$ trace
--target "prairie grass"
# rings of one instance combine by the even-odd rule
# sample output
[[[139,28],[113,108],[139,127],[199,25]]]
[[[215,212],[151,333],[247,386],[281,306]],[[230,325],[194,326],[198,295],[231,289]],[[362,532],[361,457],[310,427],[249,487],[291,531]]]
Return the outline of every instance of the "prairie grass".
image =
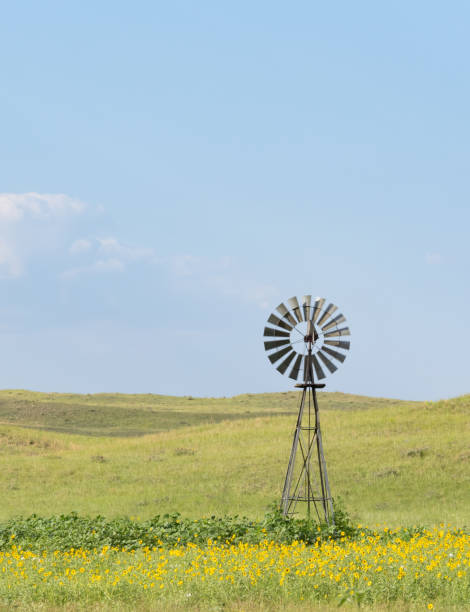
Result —
[[[55,514],[76,511],[82,514],[113,516],[126,515],[145,519],[157,514],[178,511],[187,516],[239,514],[260,518],[270,503],[280,498],[295,422],[295,406],[289,394],[285,402],[292,414],[285,417],[283,394],[264,395],[227,400],[238,419],[178,427],[171,430],[131,437],[80,435],[31,428],[0,424],[0,459],[2,467],[0,521],[21,514]],[[325,393],[320,399],[324,445],[333,495],[342,499],[346,508],[357,522],[392,526],[420,524],[431,525],[443,522],[459,526],[470,524],[470,396],[434,403],[404,403],[366,398],[363,408],[360,397]],[[245,418],[246,410],[266,413],[271,416]],[[233,406],[242,401],[243,413]],[[126,403],[126,397],[117,396],[117,402]],[[173,398],[175,403],[183,402],[183,398]],[[196,400],[184,400],[192,406]],[[120,426],[115,414],[114,426]]]
[[[225,421],[295,413],[299,395],[295,392],[238,395],[230,398],[207,398],[166,396],[150,394],[82,394],[43,393],[20,390],[2,390],[0,394],[0,422],[32,428],[75,434],[113,436],[135,436],[172,430],[193,425],[218,423]],[[359,408],[385,406],[392,408],[397,405],[413,405],[417,403],[337,393],[320,393],[323,410],[335,409],[348,410]]]

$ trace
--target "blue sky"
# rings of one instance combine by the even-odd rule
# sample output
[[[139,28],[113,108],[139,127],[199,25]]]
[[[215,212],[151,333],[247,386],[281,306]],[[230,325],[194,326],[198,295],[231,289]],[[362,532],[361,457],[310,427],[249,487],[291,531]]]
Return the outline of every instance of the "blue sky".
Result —
[[[328,381],[329,390],[414,399],[436,399],[468,392],[469,227],[470,96],[468,27],[469,3],[407,2],[182,2],[16,2],[3,6],[0,42],[0,296],[0,387],[83,392],[115,391],[217,396],[290,389],[292,381],[279,375],[266,358],[261,338],[265,320],[281,300],[306,293],[328,297],[345,313],[352,332],[350,356]]]

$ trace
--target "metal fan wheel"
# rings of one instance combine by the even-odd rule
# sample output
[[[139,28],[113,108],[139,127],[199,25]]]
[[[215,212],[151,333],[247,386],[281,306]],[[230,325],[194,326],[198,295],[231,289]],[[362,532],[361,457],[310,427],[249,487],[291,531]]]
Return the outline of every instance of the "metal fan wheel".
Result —
[[[299,301],[295,296],[287,300],[288,307],[283,303],[279,304],[275,311],[268,319],[264,332],[264,345],[271,363],[277,364],[277,370],[283,375],[289,370],[289,377],[295,380],[304,377],[304,368],[308,367],[307,360],[307,351],[310,344],[312,351],[312,361],[317,380],[326,378],[324,367],[330,373],[336,372],[337,364],[344,362],[351,343],[343,338],[351,335],[348,327],[340,326],[345,323],[346,319],[342,314],[337,314],[338,307],[322,298],[316,298],[312,301],[312,296],[306,295]]]

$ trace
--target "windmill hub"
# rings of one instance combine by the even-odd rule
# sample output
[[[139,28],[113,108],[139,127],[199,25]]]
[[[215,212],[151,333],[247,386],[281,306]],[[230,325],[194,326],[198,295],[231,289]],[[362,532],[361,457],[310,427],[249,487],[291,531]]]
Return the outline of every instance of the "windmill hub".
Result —
[[[289,340],[292,347],[296,352],[304,354],[304,350],[311,348],[313,354],[317,353],[323,346],[324,342],[324,337],[321,330],[317,331],[314,325],[309,321],[307,322],[303,321],[297,324],[290,333]]]

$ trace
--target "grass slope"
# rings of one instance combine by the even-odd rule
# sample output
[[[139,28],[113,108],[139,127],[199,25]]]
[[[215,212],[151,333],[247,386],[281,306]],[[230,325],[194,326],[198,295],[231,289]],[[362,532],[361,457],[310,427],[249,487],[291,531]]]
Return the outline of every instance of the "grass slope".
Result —
[[[166,431],[188,426],[245,418],[288,415],[297,410],[298,393],[243,394],[230,398],[202,398],[166,396],[149,394],[130,395],[126,394],[98,394],[90,395],[43,393],[20,390],[0,390],[0,422],[45,430],[88,435],[119,436],[136,436]],[[363,408],[382,406],[412,405],[414,403],[397,400],[381,399],[337,393],[320,393],[322,410]]]
[[[247,395],[224,399],[179,398],[149,395],[100,395],[86,396],[6,391],[0,393],[0,460],[2,466],[0,520],[19,514],[48,514],[73,511],[110,516],[125,515],[146,518],[158,513],[179,511],[188,516],[241,513],[255,518],[263,515],[269,502],[279,499],[293,433],[298,397],[296,393]],[[470,524],[470,396],[434,403],[404,402],[323,392],[320,398],[324,444],[333,494],[342,497],[347,508],[357,520],[368,524],[385,523],[390,525],[450,522],[459,525]]]

